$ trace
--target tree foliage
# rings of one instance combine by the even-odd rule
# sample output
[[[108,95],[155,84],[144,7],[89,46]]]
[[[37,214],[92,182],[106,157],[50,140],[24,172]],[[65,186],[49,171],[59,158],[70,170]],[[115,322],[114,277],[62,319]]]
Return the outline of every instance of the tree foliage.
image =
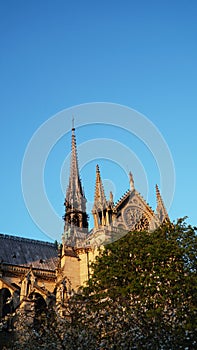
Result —
[[[135,349],[171,349],[194,348],[197,328],[196,307],[197,296],[196,259],[197,238],[195,234],[195,228],[187,225],[182,219],[175,224],[166,223],[153,232],[132,232],[118,241],[105,247],[92,266],[93,274],[87,285],[83,290],[82,294],[86,299],[87,308],[101,317],[107,310],[109,329],[105,328],[103,332],[104,337],[113,331],[119,341],[123,333],[127,339],[128,348]],[[111,320],[116,314],[119,309],[122,316],[120,325],[117,317],[113,329]],[[125,345],[119,348],[125,349]]]

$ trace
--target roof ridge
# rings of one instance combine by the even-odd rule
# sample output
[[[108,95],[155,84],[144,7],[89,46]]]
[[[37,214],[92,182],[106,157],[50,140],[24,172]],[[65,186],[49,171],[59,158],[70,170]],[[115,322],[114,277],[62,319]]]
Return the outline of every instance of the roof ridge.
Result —
[[[130,196],[131,192],[129,189],[125,192],[124,193],[114,205],[114,209],[117,205],[120,205],[128,195],[129,194]]]
[[[136,191],[136,194],[139,195],[139,196],[145,205],[147,205],[153,214],[154,214],[154,211],[150,205],[140,192]]]
[[[32,243],[36,244],[37,243],[44,245],[53,246],[55,246],[55,244],[51,242],[44,241],[28,238],[24,238],[19,236],[15,236],[7,234],[4,234],[0,233],[0,238],[16,240],[16,241],[20,241]]]

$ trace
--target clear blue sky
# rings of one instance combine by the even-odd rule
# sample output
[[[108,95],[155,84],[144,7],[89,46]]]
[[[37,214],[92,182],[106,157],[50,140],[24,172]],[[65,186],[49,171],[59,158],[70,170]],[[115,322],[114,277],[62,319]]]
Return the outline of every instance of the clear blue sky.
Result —
[[[98,101],[118,103],[135,109],[149,118],[161,132],[169,147],[174,160],[176,175],[176,187],[173,204],[170,210],[170,217],[174,219],[187,215],[191,224],[197,225],[197,213],[196,209],[197,187],[196,183],[197,163],[196,159],[197,143],[196,135],[197,127],[197,4],[195,0],[187,1],[92,1],[36,0],[28,1],[0,0],[0,108],[1,128],[0,147],[1,167],[0,198],[0,232],[39,239],[49,239],[34,223],[29,215],[24,202],[21,187],[21,166],[25,150],[30,139],[40,125],[61,110],[79,104]],[[61,191],[59,178],[60,168],[70,146],[70,135],[66,135],[51,155],[46,165],[45,184],[48,197],[59,216],[63,215],[63,195]],[[94,184],[94,175],[93,168],[90,163],[82,173],[82,178],[89,201],[93,200]],[[102,136],[102,132],[92,127],[83,132],[83,127],[77,131],[79,144],[83,137]],[[138,155],[145,168],[151,183],[151,172],[147,157],[142,153]],[[124,178],[114,185],[121,190],[129,188]],[[100,166],[104,177],[108,176],[105,172],[105,160]],[[112,135],[119,140],[118,132]],[[158,181],[154,172],[154,183]]]

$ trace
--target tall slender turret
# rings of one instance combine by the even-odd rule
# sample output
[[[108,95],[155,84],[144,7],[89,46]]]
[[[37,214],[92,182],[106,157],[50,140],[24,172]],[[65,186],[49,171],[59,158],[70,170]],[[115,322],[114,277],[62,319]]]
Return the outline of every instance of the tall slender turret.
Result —
[[[72,129],[71,152],[70,173],[69,180],[69,184],[66,193],[65,204],[64,202],[65,208],[65,212],[64,219],[65,223],[64,232],[64,236],[67,236],[67,238],[72,239],[72,236],[81,236],[81,232],[86,232],[88,228],[88,220],[87,222],[88,217],[86,211],[86,200],[84,192],[82,188],[81,180],[79,174],[78,162],[76,142],[74,123],[73,121]]]
[[[158,218],[161,223],[166,220],[169,220],[168,214],[166,209],[162,198],[159,190],[158,185],[156,185],[156,197],[157,203],[156,214]]]
[[[106,201],[106,197],[105,196],[103,184],[101,178],[99,167],[100,166],[96,165],[96,180],[95,191],[94,202],[94,206],[95,208],[100,207],[100,209],[105,209],[107,205]]]
[[[112,210],[111,212],[111,207],[113,200],[113,196],[111,192],[110,195],[110,201],[106,201],[106,198],[103,185],[101,178],[99,167],[97,164],[96,169],[96,179],[95,190],[94,203],[92,211],[94,219],[94,224],[95,228],[99,228],[97,227],[102,226],[108,225],[111,221],[111,216]]]

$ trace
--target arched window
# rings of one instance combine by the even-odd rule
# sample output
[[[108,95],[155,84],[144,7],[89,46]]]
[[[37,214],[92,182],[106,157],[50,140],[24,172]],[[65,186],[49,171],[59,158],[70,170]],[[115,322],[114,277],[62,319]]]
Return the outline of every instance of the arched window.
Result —
[[[35,329],[39,329],[39,328],[43,321],[46,316],[47,312],[47,305],[44,299],[41,294],[37,293],[34,292],[29,295],[29,299],[33,299],[32,300],[34,303],[34,312],[35,310],[34,325]]]

